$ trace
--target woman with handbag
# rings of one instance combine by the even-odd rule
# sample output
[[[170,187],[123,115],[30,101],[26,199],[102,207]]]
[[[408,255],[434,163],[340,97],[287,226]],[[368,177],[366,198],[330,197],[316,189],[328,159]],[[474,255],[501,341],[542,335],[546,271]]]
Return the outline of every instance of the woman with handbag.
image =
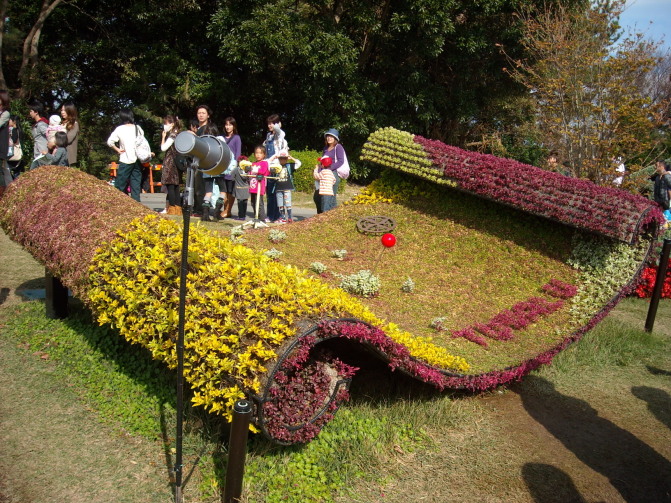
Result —
[[[66,127],[67,141],[67,150],[69,166],[72,167],[76,166],[77,162],[77,157],[78,141],[80,129],[78,119],[78,113],[75,105],[71,102],[64,102],[60,112],[63,120],[62,124]]]
[[[23,152],[22,148],[23,138],[23,132],[20,126],[20,119],[18,115],[12,115],[9,120],[10,132],[10,140],[13,145],[13,155],[9,158],[8,163],[13,180],[16,179],[24,169],[25,164],[23,158]]]
[[[10,114],[9,110],[10,104],[9,96],[7,90],[0,90],[0,161],[1,163],[0,168],[1,172],[0,177],[0,196],[5,189],[13,180],[8,164],[8,160],[10,156],[9,150],[10,140],[9,127]]]
[[[140,203],[140,196],[142,176],[142,167],[138,159],[136,152],[136,141],[140,136],[144,137],[144,132],[141,127],[137,126],[134,121],[134,116],[132,111],[128,109],[122,109],[119,113],[119,120],[120,124],[112,133],[107,141],[107,145],[111,148],[116,151],[119,156],[119,161],[114,186],[124,193],[130,181],[131,197]]]
[[[214,219],[219,220],[221,208],[223,201],[223,216],[226,218],[232,218],[232,209],[235,199],[235,181],[233,177],[233,172],[237,165],[237,161],[241,154],[242,143],[238,132],[236,119],[232,117],[227,117],[224,122],[224,138],[226,143],[231,151],[233,157],[227,169],[224,174],[224,193],[216,203]],[[221,199],[225,195],[225,202]]]
[[[331,163],[329,167],[335,178],[335,183],[333,187],[334,196],[337,197],[337,193],[341,178],[347,178],[349,174],[349,166],[345,151],[339,140],[339,131],[332,128],[324,133],[325,145],[323,151],[322,158],[327,157],[331,157]],[[315,185],[314,199],[317,209],[317,213],[323,212],[320,202],[319,189],[319,184],[316,180]]]

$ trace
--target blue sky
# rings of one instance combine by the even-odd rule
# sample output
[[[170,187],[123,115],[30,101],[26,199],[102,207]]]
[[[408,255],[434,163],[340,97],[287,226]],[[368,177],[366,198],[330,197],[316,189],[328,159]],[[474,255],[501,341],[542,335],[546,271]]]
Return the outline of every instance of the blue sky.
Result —
[[[620,24],[626,28],[645,33],[646,37],[656,41],[664,40],[664,48],[671,48],[671,0],[627,0],[625,9],[620,18]]]

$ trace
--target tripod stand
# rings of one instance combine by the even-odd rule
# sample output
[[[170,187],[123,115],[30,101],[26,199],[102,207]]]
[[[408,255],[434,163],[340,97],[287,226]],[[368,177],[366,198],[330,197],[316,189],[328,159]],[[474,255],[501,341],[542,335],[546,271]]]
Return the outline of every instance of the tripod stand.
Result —
[[[244,229],[248,227],[256,228],[265,227],[270,227],[267,223],[259,219],[259,208],[261,197],[260,191],[261,183],[264,179],[279,179],[279,177],[268,176],[266,175],[260,175],[245,174],[241,175],[243,176],[251,178],[256,178],[258,181],[257,194],[255,205],[255,209],[254,218],[251,220],[243,223],[240,228]]]

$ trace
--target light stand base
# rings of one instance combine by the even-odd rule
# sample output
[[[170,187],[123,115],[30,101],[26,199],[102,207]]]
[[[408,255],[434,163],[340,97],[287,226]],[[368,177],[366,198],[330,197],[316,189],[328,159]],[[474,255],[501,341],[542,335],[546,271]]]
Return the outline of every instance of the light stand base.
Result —
[[[253,219],[243,223],[240,227],[242,229],[249,228],[247,227],[252,227],[253,229],[270,227],[267,223],[261,220],[257,219]]]

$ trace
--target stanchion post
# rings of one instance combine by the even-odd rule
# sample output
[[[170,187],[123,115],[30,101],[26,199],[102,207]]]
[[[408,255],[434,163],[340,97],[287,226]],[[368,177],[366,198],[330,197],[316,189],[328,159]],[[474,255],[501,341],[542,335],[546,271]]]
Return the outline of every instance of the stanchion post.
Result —
[[[252,405],[250,401],[246,400],[238,400],[234,406],[233,418],[231,426],[229,442],[229,450],[223,501],[225,503],[233,503],[237,502],[241,499],[249,427],[252,410]]]
[[[45,268],[45,278],[46,282],[45,295],[45,299],[46,317],[50,319],[65,319],[68,315],[68,288],[61,283],[60,279],[54,276]]]
[[[183,503],[183,489],[182,485],[183,467],[183,412],[184,378],[183,374],[184,362],[185,318],[185,309],[187,288],[188,260],[188,251],[190,224],[190,219],[194,201],[194,182],[198,164],[198,160],[194,159],[191,167],[187,168],[187,181],[183,197],[183,236],[180,271],[178,319],[177,358],[178,356],[176,393],[176,447],[174,473],[175,477],[175,503]]]
[[[658,268],[654,287],[646,320],[645,327],[645,332],[651,332],[653,328],[660,299],[665,279],[669,261],[669,257],[671,249],[671,239],[665,239],[663,245],[662,252]]]

